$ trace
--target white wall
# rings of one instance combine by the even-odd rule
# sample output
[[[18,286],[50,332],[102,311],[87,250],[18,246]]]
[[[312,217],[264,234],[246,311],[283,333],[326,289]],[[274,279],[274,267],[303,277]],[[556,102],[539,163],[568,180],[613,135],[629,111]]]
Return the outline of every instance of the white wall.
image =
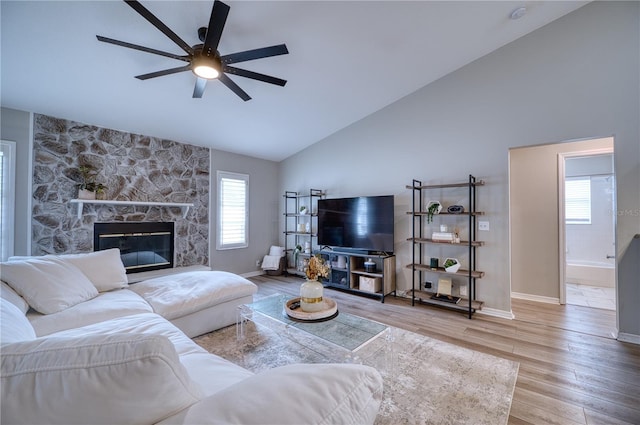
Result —
[[[478,298],[484,300],[488,308],[510,311],[507,162],[509,148],[610,135],[616,135],[616,169],[618,177],[618,208],[630,212],[618,218],[617,238],[619,252],[627,247],[633,235],[640,230],[639,158],[640,152],[638,118],[640,114],[639,5],[634,2],[594,2],[478,60],[350,126],[282,162],[280,188],[290,190],[311,186],[326,189],[330,197],[390,193],[396,195],[396,222],[397,280],[400,288],[410,288],[412,274],[404,268],[410,261],[410,247],[406,240],[410,235],[409,218],[404,212],[409,210],[409,191],[403,189],[414,177],[428,183],[464,180],[470,172],[488,183],[478,191],[478,208],[486,212],[492,230],[478,234],[487,244],[478,250],[478,267],[487,273],[478,283]],[[637,307],[619,308],[621,331],[640,335]],[[640,303],[638,282],[620,282],[620,293]]]

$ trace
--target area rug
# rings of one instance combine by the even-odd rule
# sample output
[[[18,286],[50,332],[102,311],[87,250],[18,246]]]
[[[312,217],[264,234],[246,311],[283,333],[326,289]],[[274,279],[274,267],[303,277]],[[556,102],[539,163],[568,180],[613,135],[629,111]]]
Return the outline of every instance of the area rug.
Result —
[[[418,424],[455,424],[494,425],[507,423],[518,371],[519,363],[460,347],[397,328],[393,328],[392,365],[380,363],[382,356],[373,356],[361,362],[380,369],[384,380],[384,396],[376,421],[379,425]],[[237,341],[235,325],[193,339],[208,351],[257,373],[267,369],[293,363],[325,363],[331,361],[323,354],[308,348],[304,342],[267,328],[249,322],[246,326],[244,341]]]

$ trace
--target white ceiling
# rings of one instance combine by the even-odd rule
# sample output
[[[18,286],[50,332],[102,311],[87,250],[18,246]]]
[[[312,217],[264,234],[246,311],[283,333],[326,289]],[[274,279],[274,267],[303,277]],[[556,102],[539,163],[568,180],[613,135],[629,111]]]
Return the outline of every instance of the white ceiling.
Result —
[[[169,139],[277,161],[287,157],[486,54],[584,5],[585,1],[408,1],[227,1],[231,9],[219,47],[221,55],[285,42],[291,54],[241,63],[238,67],[287,79],[287,86],[280,87],[240,77],[231,78],[254,99],[244,102],[217,80],[208,83],[203,99],[191,99],[195,77],[190,71],[140,82],[133,76],[179,66],[184,62],[96,41],[96,34],[183,55],[183,51],[122,1],[1,1],[1,95],[2,106],[51,115],[105,127]],[[197,28],[208,24],[212,1],[143,1],[146,7],[191,46],[198,43]],[[529,12],[519,20],[509,20],[509,14],[519,6],[526,6]]]

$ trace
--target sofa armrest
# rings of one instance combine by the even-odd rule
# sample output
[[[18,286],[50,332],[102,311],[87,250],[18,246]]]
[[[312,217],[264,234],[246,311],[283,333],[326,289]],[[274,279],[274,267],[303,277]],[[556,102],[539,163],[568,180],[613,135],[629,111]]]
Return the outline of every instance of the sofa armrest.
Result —
[[[159,423],[162,424],[275,424],[288,425],[311,424],[373,424],[381,402],[383,390],[383,379],[376,370],[367,366],[348,364],[297,364],[272,369],[248,378],[217,393],[203,399],[177,414]]]

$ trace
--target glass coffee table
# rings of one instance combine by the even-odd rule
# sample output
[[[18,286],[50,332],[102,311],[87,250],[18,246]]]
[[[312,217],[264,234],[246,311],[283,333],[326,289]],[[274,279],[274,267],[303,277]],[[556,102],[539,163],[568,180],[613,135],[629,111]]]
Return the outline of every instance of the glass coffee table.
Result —
[[[392,328],[384,324],[346,313],[341,312],[338,304],[338,315],[334,318],[326,321],[308,322],[290,318],[286,313],[284,307],[287,301],[294,297],[281,294],[276,294],[239,307],[236,329],[238,342],[245,339],[246,326],[249,321],[258,326],[264,326],[278,333],[296,341],[308,348],[322,355],[325,360],[334,362],[363,363],[368,364],[384,371],[389,371],[393,363],[393,339]]]

